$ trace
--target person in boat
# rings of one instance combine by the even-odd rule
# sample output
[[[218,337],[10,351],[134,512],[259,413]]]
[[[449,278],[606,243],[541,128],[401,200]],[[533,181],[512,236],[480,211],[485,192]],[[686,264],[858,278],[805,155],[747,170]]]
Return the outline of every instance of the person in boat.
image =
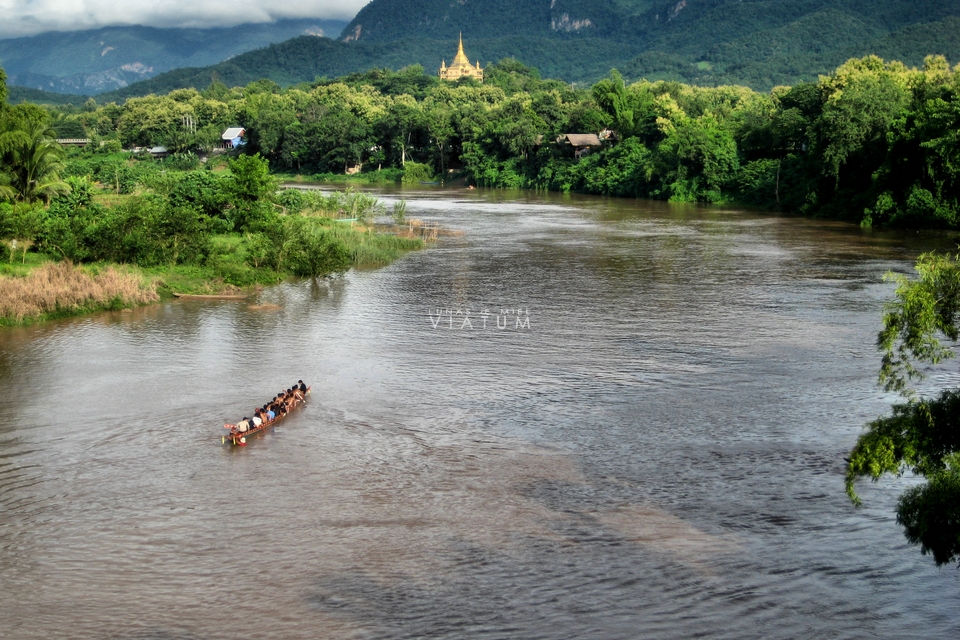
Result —
[[[236,424],[236,430],[240,433],[245,433],[250,427],[249,419],[245,416],[241,421]]]
[[[274,409],[274,405],[266,405],[266,413],[267,421],[270,422],[274,421],[276,418],[276,412],[272,409]]]
[[[299,379],[298,383],[299,389],[304,396],[307,392],[307,387],[303,381]]]
[[[255,409],[253,417],[251,421],[254,429],[255,429],[261,426],[263,422],[262,418],[261,418],[259,413],[259,409]]]

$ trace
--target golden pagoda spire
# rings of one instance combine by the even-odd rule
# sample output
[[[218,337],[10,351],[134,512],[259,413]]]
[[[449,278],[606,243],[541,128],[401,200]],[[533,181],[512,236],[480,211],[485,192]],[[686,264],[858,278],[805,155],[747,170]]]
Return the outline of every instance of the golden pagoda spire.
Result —
[[[462,39],[462,33],[461,33],[459,42],[458,51],[454,60],[452,66],[459,66],[461,67],[470,66],[469,60],[466,56],[464,51]]]
[[[442,63],[439,74],[441,78],[448,80],[457,80],[462,77],[474,77],[482,82],[483,78],[483,71],[478,62],[475,68],[465,54],[462,36],[462,32],[460,32],[458,44],[458,51],[450,66],[446,66],[445,61]]]

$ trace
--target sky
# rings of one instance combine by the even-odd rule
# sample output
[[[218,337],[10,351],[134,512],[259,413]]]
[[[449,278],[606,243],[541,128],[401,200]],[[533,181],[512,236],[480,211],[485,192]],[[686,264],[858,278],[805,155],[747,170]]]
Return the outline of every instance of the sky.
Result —
[[[369,0],[290,0],[283,2],[276,0],[0,0],[0,39],[32,35],[48,31],[70,31],[120,25],[142,25],[160,27],[211,27],[294,18],[352,19]]]

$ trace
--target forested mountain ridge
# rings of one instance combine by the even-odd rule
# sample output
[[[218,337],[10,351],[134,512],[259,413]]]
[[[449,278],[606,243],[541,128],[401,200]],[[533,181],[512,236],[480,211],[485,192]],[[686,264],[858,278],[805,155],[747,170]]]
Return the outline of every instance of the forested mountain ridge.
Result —
[[[385,42],[346,43],[326,38],[302,37],[246,53],[211,67],[178,69],[97,97],[100,101],[123,100],[130,97],[164,93],[180,88],[205,89],[215,78],[229,86],[241,86],[265,77],[283,86],[312,81],[319,77],[336,77],[377,68],[399,69],[411,65],[421,65],[431,74],[435,74],[443,59],[450,60],[456,51],[457,40],[442,41],[421,39]],[[484,41],[478,47],[471,42],[466,52],[484,65],[506,58],[514,57],[527,61],[545,76],[586,83],[603,76],[618,62],[623,62],[622,45],[613,41],[595,38],[581,41],[558,41],[544,38],[528,39],[515,36]]]
[[[217,63],[236,55],[305,34],[317,36],[336,36],[344,26],[344,20],[281,20],[275,23],[247,24],[226,28],[190,29],[156,28],[140,26],[112,27],[72,32],[49,32],[34,36],[0,40],[0,64],[7,72],[10,84],[47,91],[70,94],[94,94],[123,87],[175,68],[204,66]]]
[[[457,0],[372,0],[340,34],[343,42],[380,42],[409,38],[414,34],[437,39],[454,39],[460,30],[482,61],[487,43],[509,36],[526,39],[529,47],[542,39],[553,41],[573,40],[585,48],[591,39],[622,43],[616,54],[607,60],[608,66],[620,68],[629,79],[672,79],[709,85],[729,83],[744,84],[757,89],[815,79],[850,58],[874,53],[918,66],[927,54],[942,54],[951,59],[960,58],[960,0],[876,0],[869,2],[850,0]],[[515,56],[540,69],[545,61],[555,68],[563,62],[544,54],[532,59]],[[568,80],[593,80],[571,69],[556,75]],[[590,51],[582,51],[575,60],[595,64]],[[558,43],[557,57],[565,54]]]
[[[304,36],[238,55],[208,67],[186,66],[122,88],[125,78],[100,99],[114,100],[189,87],[203,89],[216,79],[235,87],[266,77],[284,86],[379,68],[397,69],[417,63],[431,73],[455,53],[458,34],[463,31],[468,57],[485,65],[512,57],[540,70],[543,76],[589,85],[616,67],[627,80],[675,80],[705,86],[740,84],[759,90],[816,79],[851,58],[874,54],[918,67],[926,55],[939,54],[954,62],[960,60],[960,0],[877,0],[869,3],[850,0],[476,0],[373,0],[342,30],[339,40]],[[7,68],[13,84],[26,84],[16,66]],[[27,86],[71,92],[34,82]],[[0,66],[4,54],[0,40]]]
[[[783,27],[804,17],[827,11],[839,12],[855,18],[882,32],[890,32],[915,23],[932,22],[960,14],[960,2],[953,0],[875,0],[866,2],[854,0],[456,0],[373,0],[360,11],[340,35],[343,41],[379,41],[405,39],[415,36],[437,39],[454,38],[461,30],[468,38],[495,38],[513,35],[532,37],[600,37],[628,41],[645,48],[669,41],[675,49],[707,49],[713,45],[765,30]]]

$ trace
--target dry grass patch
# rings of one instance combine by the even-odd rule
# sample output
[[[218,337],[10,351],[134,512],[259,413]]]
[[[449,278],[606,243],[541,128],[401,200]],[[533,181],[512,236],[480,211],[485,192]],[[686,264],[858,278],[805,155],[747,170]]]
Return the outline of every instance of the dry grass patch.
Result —
[[[0,279],[0,318],[18,323],[41,316],[67,315],[100,309],[115,308],[158,301],[159,297],[154,288],[145,286],[138,275],[123,272],[111,266],[96,274],[88,273],[68,262],[46,264],[24,277],[10,277]]]

